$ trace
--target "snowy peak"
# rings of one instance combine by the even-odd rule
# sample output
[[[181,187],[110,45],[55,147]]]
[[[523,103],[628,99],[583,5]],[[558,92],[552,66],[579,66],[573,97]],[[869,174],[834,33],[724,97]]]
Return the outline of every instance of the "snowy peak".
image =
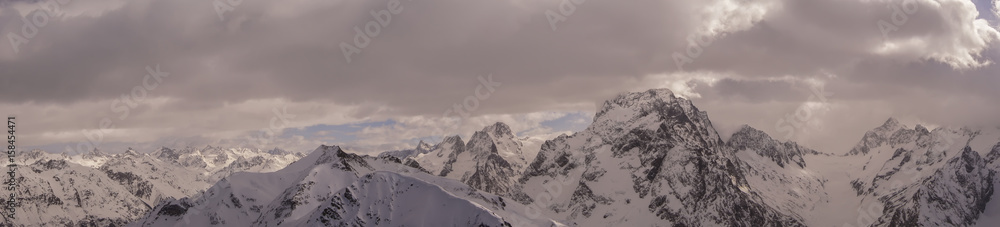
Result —
[[[669,89],[653,89],[643,92],[629,92],[623,93],[612,99],[605,101],[601,110],[595,116],[595,118],[599,118],[606,114],[611,110],[617,107],[635,109],[647,109],[658,103],[670,103],[678,99]]]
[[[905,128],[894,118],[889,118],[884,124],[876,128],[865,133],[861,140],[852,150],[848,152],[848,155],[868,154],[872,148],[878,147],[889,143],[894,133]],[[921,125],[920,128],[924,128]]]
[[[993,195],[997,166],[993,161],[999,156],[993,151],[1000,137],[997,132],[977,130],[966,128],[956,129],[940,127],[930,131],[920,124],[911,129],[907,128],[894,119],[888,119],[886,123],[866,133],[862,140],[843,158],[855,162],[847,164],[856,167],[847,172],[853,179],[850,183],[865,207],[884,207],[884,213],[876,213],[873,226],[970,226],[974,224]]]
[[[91,158],[106,157],[110,155],[96,148],[94,148],[94,149],[86,154],[82,155],[87,158]]]
[[[276,147],[272,149],[266,152],[266,153],[274,155],[284,155],[293,154],[292,152],[288,151]]]
[[[299,160],[301,162],[308,163],[312,163],[312,165],[318,165],[331,162],[340,159],[338,158],[348,155],[338,146],[333,146],[321,145],[308,155]]]
[[[927,177],[917,182],[912,183],[908,188],[896,189],[878,198],[879,201],[885,201],[886,212],[877,219],[874,226],[969,226],[974,225],[994,193],[993,179],[995,175],[995,170],[990,170],[987,166],[987,162],[977,152],[966,146],[956,155],[943,164],[939,169],[929,172]],[[894,184],[907,181],[897,180]]]
[[[503,198],[478,191],[453,180],[429,175],[424,172],[387,159],[357,155],[345,152],[340,147],[323,145],[298,161],[279,171],[267,173],[241,173],[222,180],[205,192],[194,197],[177,200],[169,200],[156,206],[143,218],[133,223],[134,226],[205,226],[209,225],[242,226],[541,226],[545,223],[561,226],[550,220],[542,220],[519,213],[526,208],[518,204],[507,204]]]
[[[891,117],[885,121],[881,126],[875,129],[877,131],[884,131],[893,132],[899,129],[904,127],[898,120],[893,117]]]
[[[486,127],[481,131],[487,133],[494,137],[512,137],[514,136],[512,131],[508,125],[502,122],[497,122],[494,124]]]
[[[126,156],[130,156],[135,157],[142,156],[132,148],[130,146],[123,154]]]
[[[447,164],[446,164],[453,154],[457,155],[465,152],[465,143],[460,136],[455,135],[453,136],[448,136],[431,150],[424,154],[420,154],[410,159],[417,161],[418,165],[434,175],[441,175],[443,170]]]
[[[770,142],[775,141],[774,139],[764,132],[748,125],[742,125],[740,129],[731,136],[730,141],[739,140],[750,142],[760,141],[765,142]]]
[[[382,158],[391,157],[401,160],[406,160],[406,159],[415,157],[422,154],[429,153],[435,148],[421,140],[418,144],[414,149],[387,151],[381,153],[377,156]]]
[[[439,151],[418,157],[418,162],[426,169],[435,172],[438,168],[434,162],[441,161],[441,151],[451,150],[438,175],[458,180],[480,190],[500,195],[506,194],[516,184],[516,180],[527,164],[522,152],[523,144],[520,139],[514,136],[512,130],[505,124],[500,121],[479,131],[475,132],[463,148],[455,148],[461,146],[461,139],[457,137],[448,137],[438,147]]]
[[[635,92],[622,94],[613,99],[606,101],[601,109],[594,117],[594,121],[586,130],[608,139],[616,139],[629,136],[633,130],[648,131],[660,131],[667,135],[673,140],[682,140],[691,139],[706,148],[722,145],[723,142],[709,120],[707,113],[699,110],[689,100],[677,97],[668,89],[654,89],[643,92]]]
[[[567,220],[569,224],[596,226],[796,226],[802,225],[802,219],[792,214],[785,214],[762,198],[766,194],[789,195],[785,190],[771,193],[764,189],[751,188],[747,176],[773,172],[764,165],[756,170],[748,170],[749,164],[739,159],[733,150],[725,145],[714,129],[706,113],[698,110],[690,101],[675,96],[667,89],[655,89],[649,91],[624,94],[606,102],[588,128],[571,136],[562,136],[544,143],[537,156],[519,180],[523,186],[522,195],[513,198],[526,205],[537,202],[548,204],[541,212],[554,218]],[[547,191],[544,186],[550,182],[562,182],[566,192],[548,198],[532,196]],[[770,138],[766,135],[751,133],[757,131],[747,129],[744,133],[751,138]],[[775,154],[790,164],[800,160]],[[779,176],[767,176],[769,180],[780,181]]]
[[[727,143],[727,145],[733,148],[737,151],[744,150],[752,150],[762,157],[767,157],[774,161],[781,167],[785,167],[785,164],[794,163],[803,168],[806,164],[802,156],[805,154],[817,154],[818,152],[798,145],[793,142],[787,142],[783,143],[774,139],[764,132],[751,127],[745,124],[740,130],[733,134]]]
[[[290,165],[290,167],[294,166],[296,170],[311,168],[314,166],[329,164],[336,168],[349,171],[354,170],[360,167],[369,168],[368,164],[363,160],[362,156],[344,151],[338,146],[333,146],[321,145],[310,154]]]
[[[518,160],[515,162],[523,162],[524,158],[521,150],[523,146],[522,142],[513,133],[509,126],[501,122],[496,122],[495,124],[485,127],[483,130],[476,132],[468,142],[466,150],[472,152],[478,156],[485,155],[489,153],[496,153],[501,155],[504,159],[513,160]]]
[[[19,208],[33,212],[19,212],[15,222],[17,226],[121,226],[140,217],[154,205],[170,198],[179,198],[194,195],[206,189],[218,180],[239,172],[262,172],[275,171],[300,158],[301,154],[273,155],[260,149],[237,148],[219,148],[209,146],[202,150],[191,148],[177,149],[162,147],[150,153],[142,153],[130,148],[121,153],[111,154],[98,150],[71,156],[64,153],[54,154],[39,150],[20,153],[15,160],[26,171],[19,171],[20,179],[17,193],[24,196],[19,201]]]
[[[40,160],[51,159],[63,159],[69,157],[64,154],[51,154],[39,149],[35,149],[28,152],[23,153],[16,156],[16,160],[20,162],[19,164],[28,165],[36,162]]]
[[[418,143],[417,147],[414,149],[418,151],[417,153],[423,154],[426,153],[430,152],[433,148],[431,145],[426,143],[422,140],[421,139]]]
[[[164,146],[165,147],[162,147],[158,150],[152,153],[153,156],[159,159],[167,161],[167,160],[172,161],[178,160],[182,154],[174,149],[169,148]]]

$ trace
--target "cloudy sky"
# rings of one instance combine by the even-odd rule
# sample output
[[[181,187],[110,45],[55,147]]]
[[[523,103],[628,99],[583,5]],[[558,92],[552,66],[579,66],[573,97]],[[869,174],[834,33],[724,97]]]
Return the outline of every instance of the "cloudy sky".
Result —
[[[0,0],[0,114],[17,115],[20,146],[60,152],[98,147],[114,153],[129,145],[147,150],[157,146],[262,146],[307,151],[321,144],[341,144],[361,153],[408,148],[420,140],[437,141],[444,135],[470,133],[496,121],[506,122],[520,135],[536,141],[585,128],[601,102],[622,92],[669,88],[707,112],[721,133],[728,134],[745,123],[780,138],[794,140],[824,152],[845,153],[865,132],[893,116],[908,124],[993,127],[1000,124],[1000,51],[999,0],[680,0],[658,1],[530,0],[465,1],[461,0],[285,0]]]

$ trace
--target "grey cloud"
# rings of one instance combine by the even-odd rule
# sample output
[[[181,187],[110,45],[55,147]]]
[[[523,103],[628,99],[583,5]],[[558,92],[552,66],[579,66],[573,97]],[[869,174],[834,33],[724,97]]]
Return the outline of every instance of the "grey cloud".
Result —
[[[1000,97],[997,65],[969,67],[998,57],[994,39],[996,32],[973,24],[975,9],[957,0],[919,1],[919,10],[889,36],[889,43],[919,38],[925,45],[887,53],[875,51],[886,43],[878,26],[879,20],[891,20],[893,13],[885,1],[831,1],[809,0],[773,1],[780,4],[758,18],[727,15],[705,18],[704,7],[715,4],[764,4],[772,1],[586,1],[552,31],[545,11],[558,9],[559,1],[401,1],[402,9],[348,64],[338,44],[353,41],[355,26],[362,27],[374,18],[368,12],[386,9],[386,1],[244,1],[220,21],[210,1],[180,0],[136,0],[94,16],[71,16],[50,22],[15,55],[6,41],[0,43],[0,103],[4,112],[35,111],[46,105],[77,106],[91,103],[101,106],[76,108],[80,113],[50,115],[53,123],[38,127],[38,133],[76,131],[94,126],[101,117],[114,116],[107,103],[142,85],[146,67],[158,65],[171,75],[146,98],[167,100],[155,107],[148,103],[131,111],[134,115],[119,126],[133,129],[181,127],[172,133],[205,133],[256,128],[269,112],[228,111],[233,105],[256,100],[283,100],[311,118],[305,122],[330,118],[359,120],[420,116],[437,117],[475,91],[480,76],[491,75],[503,85],[476,109],[474,115],[534,113],[544,111],[590,111],[585,103],[597,103],[620,92],[663,86],[653,75],[678,73],[673,54],[685,52],[689,45],[686,38],[714,20],[727,24],[754,22],[749,28],[725,31],[685,68],[685,72],[730,74],[713,83],[695,82],[696,104],[706,106],[715,121],[734,125],[744,123],[769,125],[809,99],[808,80],[822,81],[825,89],[837,95],[832,103],[846,109],[885,108],[884,112],[859,113],[866,120],[830,129],[853,132],[868,128],[894,114],[909,114],[939,122],[959,122],[956,118],[1000,113],[988,103]],[[13,8],[0,8],[0,34],[19,33],[23,22]],[[954,106],[967,115],[949,115],[923,106]],[[225,113],[253,115],[233,118]],[[956,105],[951,97],[964,97]],[[185,118],[199,122],[183,124]],[[822,77],[824,71],[837,77]],[[838,143],[858,138],[840,138]],[[843,120],[831,117],[816,120]]]

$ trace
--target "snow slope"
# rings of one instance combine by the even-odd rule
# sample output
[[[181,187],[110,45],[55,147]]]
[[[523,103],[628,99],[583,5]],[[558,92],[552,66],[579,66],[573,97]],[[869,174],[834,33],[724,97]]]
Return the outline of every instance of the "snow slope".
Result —
[[[23,226],[120,226],[142,217],[154,206],[162,201],[194,195],[209,188],[216,180],[237,172],[246,171],[266,172],[278,170],[302,155],[276,149],[269,151],[255,149],[207,147],[203,149],[184,148],[180,150],[165,148],[149,153],[140,153],[130,149],[118,154],[105,153],[98,150],[79,155],[52,154],[39,150],[20,153],[15,161],[19,166],[17,173],[18,212],[13,220],[6,220],[6,209],[0,212],[4,218],[4,225]],[[6,195],[0,201],[6,203]],[[8,164],[5,158],[3,165]]]
[[[135,226],[165,226],[214,224],[232,226],[393,226],[504,226],[516,219],[519,223],[538,226],[560,225],[552,220],[537,217],[531,218],[517,211],[524,209],[520,204],[508,203],[501,197],[476,190],[451,179],[431,175],[417,169],[404,165],[393,158],[379,158],[346,153],[337,146],[321,146],[309,155],[281,170],[270,173],[239,173],[226,178],[199,196],[161,203],[142,219],[131,224]]]

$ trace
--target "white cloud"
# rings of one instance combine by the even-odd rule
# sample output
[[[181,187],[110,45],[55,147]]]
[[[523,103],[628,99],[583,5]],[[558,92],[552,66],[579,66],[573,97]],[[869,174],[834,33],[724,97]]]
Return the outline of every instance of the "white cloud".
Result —
[[[762,20],[769,11],[780,9],[782,2],[778,0],[746,1],[738,0],[715,0],[713,1],[704,1],[700,9],[699,21],[703,21],[698,30],[701,34],[712,36],[717,36],[740,31],[748,29],[758,22]]]
[[[896,38],[891,38],[874,50],[874,53],[899,58],[910,58],[914,60],[930,59],[945,63],[956,69],[965,69],[981,67],[993,63],[988,59],[983,59],[980,53],[990,47],[995,41],[1000,40],[1000,33],[984,19],[977,19],[979,12],[971,1],[963,0],[947,0],[933,1],[914,1],[916,11],[912,14],[905,11],[890,11],[882,17],[880,28],[891,22],[898,30],[886,30],[893,32],[888,36]],[[911,21],[936,20],[942,30],[932,27],[921,27],[919,23]],[[905,6],[893,0],[889,5],[901,8]],[[907,18],[904,20],[896,20],[899,18]]]
[[[1000,18],[1000,0],[994,0],[992,6],[993,4],[993,11],[994,15],[998,18]]]

